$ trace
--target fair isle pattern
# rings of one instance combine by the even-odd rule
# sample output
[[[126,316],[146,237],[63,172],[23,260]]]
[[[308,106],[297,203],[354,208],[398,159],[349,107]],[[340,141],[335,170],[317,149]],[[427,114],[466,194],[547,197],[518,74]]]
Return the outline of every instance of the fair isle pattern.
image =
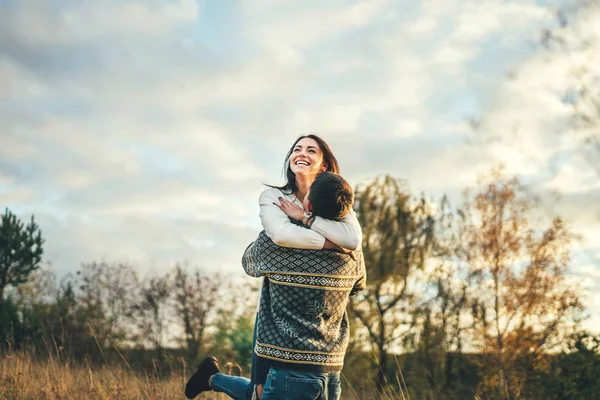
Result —
[[[295,349],[299,351],[336,352],[343,352],[346,346],[349,333],[347,316],[345,312],[348,299],[348,292],[319,290],[301,287],[280,285],[273,285],[270,281],[268,291],[263,290],[258,318],[258,339],[263,343],[278,347]],[[315,314],[310,305],[316,302],[330,304],[330,308],[324,309],[322,313]],[[287,326],[280,323],[281,319],[285,319],[293,325],[298,336],[293,338],[288,335]],[[338,335],[330,334],[333,329],[339,331]],[[330,340],[333,336],[337,340]]]
[[[297,338],[298,336],[297,330],[296,326],[283,318],[280,317],[275,320],[276,327],[277,326],[282,333],[292,338]]]
[[[344,290],[352,288],[356,282],[357,278],[343,278],[303,275],[293,275],[277,273],[267,275],[270,280],[276,283],[303,285],[340,290],[340,289]]]
[[[275,245],[263,231],[254,243],[246,249],[242,261],[247,274],[254,276],[266,276],[268,279],[262,289],[259,312],[257,320],[257,344],[254,351],[258,356],[283,363],[298,364],[309,364],[314,371],[340,371],[349,339],[349,323],[346,311],[350,293],[356,293],[365,287],[365,272],[362,252],[357,252],[357,260],[353,260],[350,256],[332,251],[292,249]]]
[[[300,352],[290,349],[282,349],[264,345],[257,342],[255,348],[256,355],[275,360],[296,363],[323,365],[343,365],[344,353],[340,354],[327,354]]]
[[[254,276],[272,273],[312,276],[322,276],[332,278],[357,279],[364,274],[362,269],[362,251],[357,252],[357,261],[353,261],[348,255],[326,250],[310,250],[281,247],[274,244],[263,231],[254,243],[249,246],[244,254],[243,261],[244,267],[248,274]]]
[[[312,316],[317,317],[318,317],[324,314],[331,314],[332,312],[332,307],[326,302],[320,302],[316,300],[311,301],[313,302],[308,302],[307,305],[307,313]]]

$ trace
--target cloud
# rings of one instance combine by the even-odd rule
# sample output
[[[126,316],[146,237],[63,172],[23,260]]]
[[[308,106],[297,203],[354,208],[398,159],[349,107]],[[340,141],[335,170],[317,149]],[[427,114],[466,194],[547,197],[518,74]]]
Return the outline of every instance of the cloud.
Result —
[[[86,0],[75,2],[69,2],[34,0],[26,0],[17,2],[10,1],[2,7],[6,10],[0,18],[0,26],[24,43],[35,45],[66,45],[102,39],[113,39],[123,35],[161,36],[182,24],[196,21],[200,10],[197,2],[193,0],[176,0],[168,2],[153,0],[148,1],[130,0],[123,2],[107,0]]]
[[[586,311],[588,314],[588,318],[583,321],[583,327],[593,332],[598,330],[598,326],[600,326],[600,294],[598,294],[600,290],[600,272],[597,267],[600,257],[597,256],[596,259],[587,258],[582,260],[582,264],[577,267],[577,275],[581,286],[584,290],[584,302],[586,306]],[[599,256],[600,252],[596,251]]]
[[[248,33],[255,41],[259,42],[263,50],[274,55],[276,59],[292,61],[309,61],[302,60],[301,53],[313,46],[317,46],[331,38],[351,30],[359,29],[364,26],[372,23],[384,12],[389,11],[391,5],[380,1],[357,1],[337,0],[326,4],[319,3],[317,7],[309,2],[301,2],[297,1],[287,2],[283,8],[281,4],[270,2],[264,2],[262,7],[257,7],[254,1],[245,2],[244,12],[249,28]]]
[[[577,159],[576,157],[571,157],[569,161],[557,166],[555,170],[555,175],[551,177],[548,181],[543,183],[543,187],[551,191],[555,191],[565,195],[571,195],[582,194],[586,196],[588,191],[592,191],[600,188],[600,181],[595,171],[589,169],[588,160]]]
[[[81,263],[104,260],[111,261],[127,261],[133,263],[142,271],[154,270],[163,271],[170,269],[175,263],[185,261],[209,271],[226,271],[239,275],[243,274],[241,267],[241,255],[246,246],[256,237],[256,231],[242,224],[231,224],[210,221],[194,215],[172,218],[167,215],[156,214],[152,217],[133,215],[105,215],[97,220],[93,214],[83,215],[72,215],[62,219],[49,214],[36,214],[36,220],[41,227],[45,238],[45,257],[52,262],[53,270],[60,274],[74,271]]]
[[[541,133],[559,128],[570,110],[555,97],[565,82],[552,79],[567,74],[573,60],[547,59],[548,55],[532,55],[531,43],[541,28],[551,23],[549,11],[534,1],[362,1],[338,0],[329,3],[305,1],[245,1],[232,8],[225,3],[187,0],[0,1],[0,124],[0,201],[24,218],[34,212],[46,237],[46,256],[61,273],[75,270],[81,261],[127,259],[147,270],[151,264],[163,268],[183,259],[207,268],[238,273],[241,252],[260,230],[257,200],[263,182],[280,183],[283,157],[298,134],[314,132],[325,137],[338,157],[344,175],[354,185],[384,173],[406,179],[416,191],[424,190],[436,197],[458,193],[499,160],[506,162],[508,172],[520,174],[546,190],[569,187],[568,208],[559,209],[591,237],[597,228],[584,215],[598,199],[592,176],[580,173],[584,164],[563,168],[554,180],[545,181],[549,150],[564,143],[546,143]],[[480,146],[470,143],[465,117],[486,113],[485,122],[501,135],[541,132],[520,143],[520,152],[501,142]],[[508,70],[517,71],[512,81],[503,79]]]
[[[537,194],[550,215],[558,214],[573,222],[576,230],[585,236],[584,249],[597,246],[597,233],[600,229],[600,214],[598,192],[598,175],[589,164],[595,162],[582,149],[582,132],[574,131],[572,124],[573,108],[565,96],[574,88],[584,87],[593,88],[595,79],[600,76],[599,58],[600,32],[593,23],[600,18],[600,7],[593,6],[570,13],[568,27],[561,29],[554,27],[554,31],[569,39],[564,49],[551,47],[547,49],[538,44],[537,51],[514,67],[510,79],[502,81],[485,110],[481,130],[490,141],[483,143],[494,159],[506,163],[512,173],[519,174],[529,186],[532,193]],[[588,40],[588,46],[577,46],[582,40]]]

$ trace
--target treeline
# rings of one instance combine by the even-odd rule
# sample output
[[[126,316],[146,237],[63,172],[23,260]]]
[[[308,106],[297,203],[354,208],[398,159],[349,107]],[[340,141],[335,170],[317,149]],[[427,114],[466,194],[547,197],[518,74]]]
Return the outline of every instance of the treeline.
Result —
[[[126,363],[135,370],[150,371],[163,375],[175,370],[181,372],[183,363],[194,369],[198,358],[209,352],[238,365],[247,371],[250,365],[253,325],[256,308],[257,286],[254,282],[228,279],[220,275],[204,275],[178,264],[165,274],[141,278],[138,272],[132,265],[125,263],[92,262],[83,264],[80,270],[57,281],[56,276],[49,269],[40,269],[29,275],[28,281],[9,291],[9,296],[0,305],[0,349],[23,349],[40,357],[55,356],[94,363]]]
[[[363,248],[368,276],[368,288],[350,301],[348,308],[352,325],[352,338],[343,372],[345,393],[360,396],[378,391],[386,398],[437,399],[600,399],[600,337],[583,331],[580,324],[585,315],[581,290],[570,275],[571,249],[577,238],[567,223],[558,216],[546,223],[518,180],[495,170],[475,187],[465,191],[460,205],[452,206],[446,197],[437,202],[424,195],[416,196],[403,181],[385,175],[357,187],[355,208],[363,230]],[[205,275],[177,265],[164,275],[141,278],[130,264],[87,263],[75,274],[58,281],[49,271],[28,272],[24,283],[13,284],[0,309],[2,346],[27,348],[39,354],[51,352],[95,362],[126,362],[136,368],[150,368],[167,373],[184,361],[192,365],[207,352],[239,365],[248,373],[256,299],[256,281]],[[30,229],[29,238],[35,237],[35,229]]]
[[[581,289],[570,274],[571,249],[577,237],[566,222],[558,216],[548,221],[517,178],[508,178],[497,168],[480,178],[476,187],[464,190],[461,204],[453,207],[446,197],[435,203],[424,195],[414,197],[404,183],[386,175],[357,189],[356,208],[363,231],[363,248],[368,270],[368,289],[351,301],[350,309],[357,328],[356,348],[372,351],[379,362],[373,370],[379,391],[404,389],[412,398],[429,399],[593,399],[600,398],[600,381],[591,378],[600,371],[600,337],[582,331],[580,323],[585,314]]]

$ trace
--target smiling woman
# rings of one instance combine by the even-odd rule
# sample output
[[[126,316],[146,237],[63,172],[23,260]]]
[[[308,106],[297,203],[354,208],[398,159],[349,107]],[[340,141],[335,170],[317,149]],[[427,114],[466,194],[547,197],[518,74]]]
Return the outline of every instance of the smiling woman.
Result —
[[[303,206],[304,199],[310,187],[319,173],[327,171],[339,174],[340,168],[336,158],[326,142],[317,135],[310,134],[301,136],[295,141],[286,155],[283,168],[286,182],[283,186],[266,185],[270,187],[263,191],[259,198],[260,214],[262,225],[270,239],[280,246],[306,249],[343,248],[354,250],[360,246],[362,234],[358,221],[353,221],[351,217],[356,218],[353,212],[340,221],[331,221],[318,217],[314,218],[308,230],[289,221],[291,219],[301,223],[305,214]]]
[[[311,134],[299,137],[289,150],[285,159],[283,168],[285,172],[286,182],[285,186],[269,186],[280,190],[287,194],[292,194],[302,200],[307,191],[319,172],[328,171],[338,174],[340,173],[339,165],[333,153],[325,141],[316,135]]]

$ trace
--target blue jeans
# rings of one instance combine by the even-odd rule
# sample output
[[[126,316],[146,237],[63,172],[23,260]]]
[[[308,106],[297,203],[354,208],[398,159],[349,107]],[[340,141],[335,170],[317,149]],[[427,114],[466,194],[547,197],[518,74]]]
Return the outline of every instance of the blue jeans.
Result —
[[[341,395],[341,386],[340,373],[310,373],[274,368],[270,368],[263,394],[262,400],[339,400]],[[216,373],[212,378],[211,386],[215,392],[223,392],[235,400],[244,400],[251,399],[254,386],[247,378]]]
[[[329,373],[311,373],[275,368],[270,368],[267,378],[263,393],[262,400],[338,400],[341,395],[341,381],[339,372]]]
[[[233,399],[238,400],[252,400],[254,387],[257,382],[264,382],[264,377],[266,374],[268,365],[265,365],[265,361],[259,360],[254,351],[256,340],[257,325],[255,321],[253,336],[252,349],[252,358],[251,381],[243,377],[231,376],[219,373],[214,375],[211,382],[211,386],[215,392],[224,392]]]
[[[252,399],[254,385],[246,377],[232,376],[218,373],[212,376],[211,387],[216,392],[222,392],[226,394],[234,400],[247,400]]]

